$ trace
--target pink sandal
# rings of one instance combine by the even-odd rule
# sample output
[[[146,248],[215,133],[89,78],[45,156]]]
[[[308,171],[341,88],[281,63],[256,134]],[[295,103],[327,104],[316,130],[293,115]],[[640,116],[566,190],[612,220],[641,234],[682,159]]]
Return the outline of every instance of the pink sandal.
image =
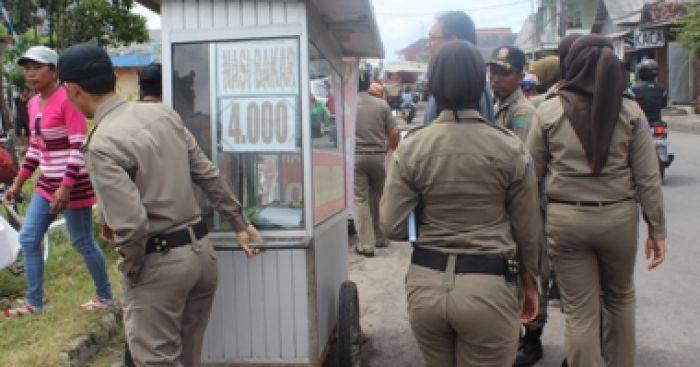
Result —
[[[27,304],[14,308],[5,310],[4,309],[3,314],[5,318],[18,318],[27,315],[29,315],[41,312],[41,310],[33,307]]]

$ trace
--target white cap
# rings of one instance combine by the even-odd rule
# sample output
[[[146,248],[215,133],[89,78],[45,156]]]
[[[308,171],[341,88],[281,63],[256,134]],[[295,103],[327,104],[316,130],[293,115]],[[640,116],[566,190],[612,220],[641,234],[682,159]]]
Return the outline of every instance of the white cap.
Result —
[[[43,64],[57,66],[58,62],[58,55],[55,51],[50,48],[43,46],[35,46],[28,49],[23,56],[19,58],[18,63],[21,67],[28,62],[32,61]]]

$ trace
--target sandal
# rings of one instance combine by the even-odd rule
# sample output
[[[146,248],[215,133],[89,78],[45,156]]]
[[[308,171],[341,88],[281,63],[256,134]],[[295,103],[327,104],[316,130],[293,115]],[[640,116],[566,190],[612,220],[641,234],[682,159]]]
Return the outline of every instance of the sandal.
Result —
[[[87,302],[80,305],[79,307],[81,311],[93,311],[101,309],[105,309],[114,306],[115,303],[114,300],[104,299],[98,296],[96,296]]]
[[[5,310],[4,309],[3,314],[5,318],[18,318],[27,315],[29,315],[42,312],[41,310],[33,307],[27,304],[14,308]]]

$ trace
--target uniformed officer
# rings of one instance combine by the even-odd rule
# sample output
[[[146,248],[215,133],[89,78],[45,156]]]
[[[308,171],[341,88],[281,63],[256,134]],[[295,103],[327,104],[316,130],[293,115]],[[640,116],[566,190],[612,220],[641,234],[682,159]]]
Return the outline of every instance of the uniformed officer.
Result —
[[[506,128],[514,132],[524,141],[525,140],[535,114],[535,108],[523,94],[520,87],[524,76],[524,69],[527,63],[526,55],[517,47],[510,46],[500,48],[495,51],[492,58],[488,63],[490,84],[496,98],[494,110],[495,111],[494,124]]]
[[[419,229],[406,280],[407,301],[410,324],[428,366],[509,366],[514,362],[518,344],[519,322],[531,322],[537,314],[538,296],[536,284],[539,253],[543,237],[534,168],[522,142],[508,130],[489,124],[477,111],[485,80],[486,69],[479,51],[470,43],[457,40],[445,44],[431,62],[429,70],[430,90],[441,114],[433,123],[410,133],[400,144],[390,165],[380,212],[383,227],[391,239],[406,239],[408,214],[416,209]],[[522,277],[524,304],[520,304],[517,280]]]
[[[537,110],[538,117],[526,143],[534,158],[538,176],[545,181],[547,238],[552,262],[560,288],[566,319],[566,357],[571,367],[635,366],[635,322],[634,267],[637,249],[638,221],[638,202],[648,225],[646,253],[651,270],[664,261],[666,230],[658,164],[644,115],[634,99],[623,96],[627,86],[625,72],[608,39],[600,36],[585,36],[575,42],[563,63],[566,73],[556,96],[545,101]],[[606,314],[603,330],[604,357],[602,356],[600,336],[601,310]]]
[[[563,38],[559,46],[559,54],[547,56],[531,63],[529,70],[537,75],[538,83],[537,89],[541,94],[529,99],[536,108],[546,100],[555,96],[561,81],[561,64],[560,60],[565,58],[573,42],[582,36],[578,35],[570,35]],[[523,335],[514,367],[527,367],[532,366],[543,357],[543,348],[541,339],[548,315],[546,306],[540,307],[540,313],[534,322],[525,326],[525,331]],[[550,299],[559,299],[560,297],[555,275],[552,270],[548,254],[547,244],[545,242],[540,265],[540,280],[543,287],[540,301],[540,305],[547,305]],[[546,206],[546,200],[542,198],[543,211]]]
[[[250,240],[261,241],[260,236],[241,213],[241,207],[215,166],[207,159],[174,111],[159,103],[131,103],[114,94],[115,78],[110,58],[104,50],[92,45],[82,44],[67,49],[59,59],[59,77],[66,87],[71,101],[87,116],[94,119],[94,126],[83,147],[89,172],[106,225],[113,233],[113,240],[120,254],[119,269],[122,275],[122,299],[127,340],[137,366],[200,366],[202,339],[207,323],[217,282],[216,254],[209,245],[206,226],[202,220],[193,193],[193,184],[201,187],[236,232],[238,245],[250,256],[257,252],[247,247]]]
[[[529,99],[536,109],[539,105],[547,99],[555,95],[559,87],[563,73],[562,62],[566,57],[571,46],[582,35],[573,34],[565,37],[560,41],[558,49],[558,55],[550,55],[535,61],[531,65],[530,70],[537,76],[539,84],[538,89],[539,95]]]
[[[375,247],[383,247],[387,245],[386,238],[380,227],[379,204],[382,194],[386,174],[384,165],[387,149],[395,150],[398,140],[398,134],[396,128],[396,123],[389,106],[384,100],[373,96],[368,93],[371,82],[369,70],[363,72],[359,81],[359,93],[357,105],[356,130],[355,139],[354,199],[354,222],[358,235],[358,242],[356,248],[356,252],[367,257],[374,257]]]
[[[534,61],[530,65],[530,72],[536,76],[537,81],[537,85],[535,88],[538,94],[535,96],[529,99],[532,104],[536,108],[554,92],[556,87],[561,79],[560,63],[560,59],[558,55],[550,55]]]

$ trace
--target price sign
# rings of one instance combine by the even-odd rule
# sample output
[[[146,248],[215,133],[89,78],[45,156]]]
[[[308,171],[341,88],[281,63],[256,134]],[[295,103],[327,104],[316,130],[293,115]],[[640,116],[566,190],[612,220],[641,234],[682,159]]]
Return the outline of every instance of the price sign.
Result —
[[[222,147],[224,151],[237,152],[290,152],[296,150],[296,97],[242,97],[240,98],[221,98],[222,138]]]

